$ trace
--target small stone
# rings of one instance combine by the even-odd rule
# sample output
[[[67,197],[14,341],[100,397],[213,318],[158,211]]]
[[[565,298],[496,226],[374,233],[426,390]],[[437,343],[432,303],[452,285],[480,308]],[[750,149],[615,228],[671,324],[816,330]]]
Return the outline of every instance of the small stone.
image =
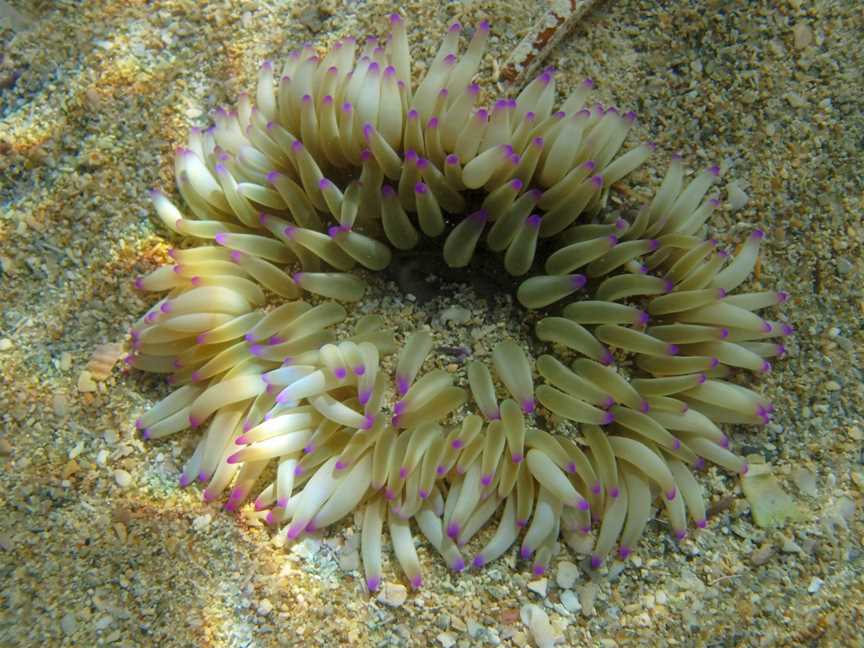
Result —
[[[210,524],[212,520],[212,515],[208,512],[193,519],[192,524],[193,530],[200,531],[206,529]]]
[[[6,351],[11,349],[13,345],[11,339],[7,338],[2,338],[0,341],[0,351]]]
[[[854,268],[854,266],[851,261],[844,257],[839,257],[836,262],[837,271],[841,275],[845,275],[850,273]]]
[[[0,456],[7,456],[12,454],[13,447],[9,441],[4,437],[0,437]]]
[[[473,639],[477,639],[483,631],[483,626],[481,625],[473,619],[469,619],[467,622],[467,632],[469,636]]]
[[[808,593],[813,594],[818,592],[821,588],[825,581],[817,577],[813,577],[807,588]]]
[[[548,578],[542,578],[529,582],[527,588],[540,596],[545,597],[547,593],[548,583]]]
[[[737,182],[732,181],[727,187],[727,196],[730,207],[733,212],[736,212],[745,207],[749,200],[749,196],[744,191]]]
[[[400,584],[385,582],[382,586],[381,592],[378,594],[377,600],[391,607],[400,607],[406,602],[408,594],[406,587]]]
[[[751,464],[749,471],[741,480],[742,490],[750,505],[754,521],[760,528],[767,528],[781,526],[788,520],[794,520],[799,518],[801,514],[795,502],[780,486],[767,464]]]
[[[125,470],[121,469],[115,469],[113,475],[115,481],[119,487],[124,488],[129,487],[132,483],[132,477],[130,473]]]
[[[55,416],[62,418],[68,414],[68,400],[65,393],[59,392],[52,395],[52,410]]]
[[[83,370],[79,375],[77,383],[78,392],[85,393],[95,392],[97,390],[97,386],[89,371]]]
[[[837,382],[833,380],[829,380],[829,381],[825,383],[825,388],[829,391],[838,391],[842,389],[841,385]]]
[[[257,609],[257,613],[262,616],[268,616],[273,609],[273,604],[266,597],[259,602]]]
[[[577,588],[583,616],[588,617],[593,616],[594,612],[594,606],[598,588],[596,584],[592,583],[588,583],[578,588]]]
[[[63,352],[60,356],[59,363],[59,369],[62,371],[68,371],[71,367],[72,358],[71,354],[67,352]]]
[[[556,575],[556,581],[559,587],[563,589],[568,589],[572,588],[578,578],[579,572],[577,565],[569,561],[566,560],[559,563]]]
[[[818,490],[815,475],[807,469],[800,466],[793,470],[791,477],[793,481],[796,485],[800,492],[811,497],[816,497],[818,494]]]
[[[74,614],[70,612],[63,616],[61,620],[61,628],[65,635],[69,635],[73,634],[77,627],[77,622],[76,618]]]
[[[655,594],[655,600],[658,605],[665,605],[668,601],[668,597],[667,593],[663,590],[658,590]]]
[[[766,543],[751,553],[750,559],[753,564],[757,566],[761,566],[768,562],[774,553],[774,546],[770,543]]]
[[[560,596],[560,600],[562,604],[569,611],[573,613],[578,613],[581,609],[581,604],[578,598],[573,591],[568,589],[563,591]]]
[[[811,45],[813,40],[813,33],[811,28],[805,23],[797,23],[793,29],[793,40],[795,49],[802,50]]]
[[[551,648],[557,641],[556,634],[549,621],[549,618],[545,611],[536,605],[528,604],[521,608],[520,613],[521,620],[529,629],[532,637],[538,648]]]
[[[799,94],[793,92],[789,92],[784,95],[789,104],[794,108],[800,108],[805,107],[807,103],[806,99]]]
[[[437,635],[437,639],[443,648],[450,648],[455,645],[456,641],[456,637],[451,633],[447,632],[443,632]]]

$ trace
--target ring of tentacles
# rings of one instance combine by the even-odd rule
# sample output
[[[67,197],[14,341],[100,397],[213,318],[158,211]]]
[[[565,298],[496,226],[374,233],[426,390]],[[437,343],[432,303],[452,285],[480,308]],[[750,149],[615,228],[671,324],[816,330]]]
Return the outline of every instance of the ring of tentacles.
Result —
[[[174,261],[135,281],[139,289],[167,293],[132,327],[130,366],[167,375],[176,389],[135,422],[144,438],[154,440],[191,428],[203,431],[182,472],[181,485],[201,481],[208,502],[228,491],[226,509],[237,509],[253,492],[255,512],[289,541],[329,526],[359,508],[362,513],[361,557],[369,591],[381,585],[382,537],[385,523],[396,558],[414,588],[423,582],[413,536],[417,528],[453,570],[463,570],[465,544],[489,523],[498,527],[471,561],[475,568],[496,560],[516,542],[536,573],[544,572],[561,536],[590,550],[590,568],[613,557],[626,560],[660,502],[676,539],[707,523],[703,493],[693,472],[710,462],[742,475],[748,469],[717,424],[763,424],[771,418],[771,403],[731,378],[737,371],[766,372],[792,328],[756,314],[787,299],[783,292],[733,293],[755,267],[762,232],[754,231],[733,257],[704,235],[706,221],[719,202],[710,191],[720,172],[713,167],[686,179],[681,160],[674,157],[653,199],[628,218],[605,208],[610,187],[646,161],[654,147],[649,143],[621,152],[636,115],[588,102],[593,82],[581,83],[555,112],[554,70],[546,70],[515,97],[479,107],[480,88],[473,82],[489,33],[489,24],[477,25],[465,51],[458,56],[461,26],[451,25],[423,80],[414,88],[404,19],[393,14],[387,39],[343,40],[322,56],[309,45],[290,55],[278,75],[272,62],[262,64],[254,97],[243,93],[232,110],[215,110],[213,127],[192,130],[187,145],[176,152],[176,183],[191,217],[185,216],[158,190],[150,195],[165,227],[204,244],[170,251]],[[467,362],[468,390],[455,385],[447,370],[420,371],[434,343],[428,331],[410,334],[400,348],[378,315],[361,316],[352,335],[338,340],[331,328],[347,316],[341,303],[361,300],[366,285],[351,269],[383,270],[396,250],[410,250],[420,243],[438,245],[448,267],[466,267],[476,253],[493,256],[512,277],[523,277],[515,297],[527,309],[544,309],[535,332],[550,352],[532,360],[513,339],[496,344],[491,363]],[[393,377],[382,369],[381,358],[398,352]],[[565,419],[569,434],[547,430]]]

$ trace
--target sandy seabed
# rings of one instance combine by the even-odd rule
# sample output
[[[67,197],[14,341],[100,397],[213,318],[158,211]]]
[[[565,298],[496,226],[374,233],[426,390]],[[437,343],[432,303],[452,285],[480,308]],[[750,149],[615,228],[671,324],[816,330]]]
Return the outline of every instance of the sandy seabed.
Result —
[[[426,588],[401,600],[401,572],[388,562],[386,601],[368,597],[358,570],[355,527],[350,523],[288,549],[274,548],[269,530],[200,500],[200,490],[177,487],[178,470],[195,445],[190,432],[150,447],[135,436],[133,420],[166,389],[150,376],[115,371],[104,381],[81,376],[97,345],[120,341],[148,303],[130,281],[164,260],[168,243],[152,216],[146,189],[172,189],[172,154],[192,125],[204,125],[208,112],[251,87],[261,60],[281,57],[300,43],[381,32],[394,9],[408,17],[416,61],[431,53],[449,21],[491,20],[494,31],[480,81],[494,84],[499,67],[543,10],[535,2],[298,2],[158,0],[143,2],[13,0],[24,20],[0,19],[0,526],[0,646],[533,646],[518,610],[527,603],[542,605],[567,646],[859,646],[864,622],[862,493],[864,486],[862,402],[864,183],[864,14],[855,0],[759,2],[608,0],[599,3],[547,59],[558,68],[562,93],[588,75],[598,82],[600,98],[638,111],[637,137],[658,141],[660,151],[635,180],[656,183],[671,152],[680,150],[692,169],[721,161],[738,188],[712,221],[716,238],[730,245],[758,225],[768,233],[755,285],[791,292],[785,315],[798,331],[788,355],[760,385],[778,409],[772,425],[734,435],[738,449],[771,462],[777,481],[800,509],[800,518],[779,528],[759,528],[736,480],[712,469],[704,480],[714,513],[708,529],[676,546],[659,521],[652,524],[630,563],[591,574],[566,547],[554,560],[547,580],[537,580],[512,554],[482,572],[455,576],[421,543]],[[441,348],[465,346],[477,357],[487,357],[497,335],[527,335],[529,323],[509,295],[481,286],[447,286],[437,298],[419,299],[393,274],[375,280],[364,307],[384,314],[401,334],[426,325],[436,329]],[[568,561],[581,566],[575,583],[564,578]],[[469,312],[457,322],[447,316],[453,303]],[[442,366],[454,363],[442,353],[434,360]]]

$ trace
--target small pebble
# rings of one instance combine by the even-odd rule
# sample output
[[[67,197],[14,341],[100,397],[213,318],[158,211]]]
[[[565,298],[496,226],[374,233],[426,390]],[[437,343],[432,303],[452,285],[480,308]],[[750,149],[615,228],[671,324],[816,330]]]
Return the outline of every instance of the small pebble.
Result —
[[[193,519],[192,524],[193,530],[200,531],[207,528],[210,524],[212,520],[212,515],[208,512]]]
[[[126,488],[132,484],[132,477],[130,473],[125,470],[121,469],[116,469],[113,474],[115,482],[122,488]]]
[[[795,50],[803,50],[813,43],[813,33],[811,28],[806,23],[797,23],[793,29],[793,37]]]
[[[262,616],[266,616],[273,610],[273,605],[268,598],[263,598],[259,603],[257,609],[257,613]]]
[[[738,183],[733,181],[727,187],[727,195],[729,204],[732,211],[735,212],[745,207],[749,200],[748,194],[740,187]]]
[[[836,262],[837,270],[840,275],[845,275],[849,273],[854,269],[854,265],[847,258],[843,257],[839,257]]]
[[[13,447],[9,441],[4,437],[0,439],[0,456],[7,456],[12,454]]]
[[[84,369],[79,375],[77,383],[77,388],[79,392],[84,393],[94,392],[98,389],[96,383],[92,378],[91,373]]]
[[[541,578],[528,583],[528,589],[534,592],[540,596],[545,597],[547,593],[548,583],[548,578]]]
[[[573,613],[578,613],[581,609],[581,605],[578,598],[573,591],[568,589],[563,591],[560,596],[560,600],[562,604],[569,611]]]
[[[70,612],[63,616],[61,620],[61,628],[64,634],[70,635],[74,633],[77,627],[77,623],[76,618],[74,614]]]
[[[68,400],[65,394],[61,392],[53,394],[52,401],[52,410],[55,416],[60,417],[64,417],[68,412]]]
[[[586,584],[578,588],[577,589],[582,610],[583,616],[588,617],[593,616],[594,612],[594,606],[598,588],[596,584],[592,583],[586,583]]]
[[[450,648],[456,644],[456,637],[451,633],[447,632],[443,632],[437,635],[437,639],[443,648]]]
[[[10,338],[2,338],[0,341],[0,351],[6,351],[12,348],[13,344]]]
[[[385,582],[382,586],[381,590],[377,598],[377,600],[391,607],[401,607],[407,599],[408,593],[406,587],[400,584]]]
[[[813,577],[807,589],[808,593],[813,594],[818,592],[821,588],[825,581],[817,577]]]
[[[563,589],[568,589],[572,588],[578,578],[579,572],[577,565],[569,561],[566,560],[559,563],[556,577],[556,581],[559,587]]]
[[[774,553],[774,546],[770,543],[766,543],[751,553],[751,561],[754,565],[759,566],[766,564],[770,559]]]

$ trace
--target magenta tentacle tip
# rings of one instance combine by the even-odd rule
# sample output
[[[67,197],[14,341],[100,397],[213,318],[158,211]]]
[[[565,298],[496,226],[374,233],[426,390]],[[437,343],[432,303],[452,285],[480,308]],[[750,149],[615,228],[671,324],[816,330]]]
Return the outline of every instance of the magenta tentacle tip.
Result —
[[[707,521],[705,518],[701,518],[695,522],[697,528],[701,529],[705,529],[707,526]]]
[[[673,485],[672,489],[665,493],[665,495],[666,499],[670,501],[674,500],[677,494],[677,490]]]
[[[683,541],[687,537],[687,533],[686,529],[681,529],[676,531],[675,532],[674,536],[677,542]]]
[[[524,458],[523,454],[519,453],[514,453],[511,455],[511,459],[513,463],[517,464],[521,463],[524,459]]]
[[[520,557],[524,560],[528,560],[533,556],[534,550],[524,544],[520,549]]]
[[[620,490],[616,487],[615,488],[614,486],[609,489],[608,490],[609,496],[614,499],[618,498],[620,494]]]
[[[598,569],[602,566],[603,562],[603,558],[595,554],[590,557],[590,566],[592,570]]]
[[[460,530],[459,523],[451,522],[446,529],[446,533],[448,537],[454,540],[458,538]]]
[[[381,581],[379,577],[373,577],[366,580],[366,585],[369,592],[372,593],[377,592],[380,586]]]
[[[586,511],[590,510],[590,505],[588,501],[584,499],[580,499],[578,502],[577,507],[581,510]]]
[[[625,546],[621,546],[618,551],[618,555],[621,560],[625,560],[631,555],[632,551],[631,549]]]
[[[181,474],[180,479],[179,477],[178,482],[181,487],[185,487],[189,485],[192,481],[190,477],[185,474]]]
[[[532,571],[533,575],[537,576],[541,576],[546,573],[546,569],[543,565],[539,564],[535,564],[532,569]]]

